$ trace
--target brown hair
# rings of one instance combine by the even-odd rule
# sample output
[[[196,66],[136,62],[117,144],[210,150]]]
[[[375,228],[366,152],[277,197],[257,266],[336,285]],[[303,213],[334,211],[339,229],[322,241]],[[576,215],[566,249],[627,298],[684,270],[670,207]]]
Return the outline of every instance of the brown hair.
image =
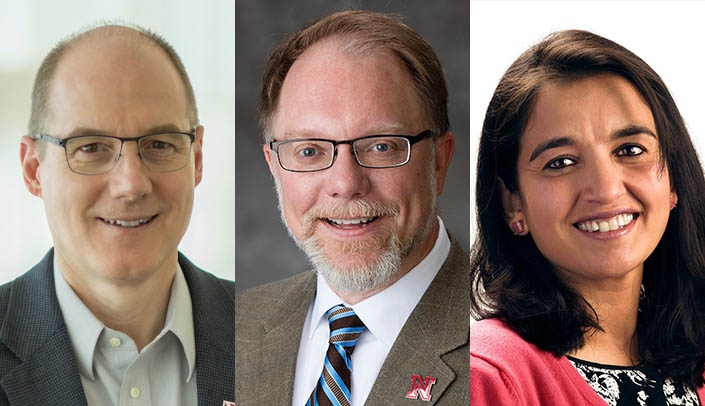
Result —
[[[413,79],[414,89],[425,112],[434,136],[439,136],[448,131],[449,125],[447,109],[447,89],[441,65],[433,49],[419,34],[396,18],[388,15],[367,11],[342,11],[322,18],[284,39],[271,54],[267,62],[262,83],[260,106],[260,124],[266,141],[270,141],[274,138],[270,131],[271,119],[275,112],[283,83],[290,68],[303,52],[317,42],[334,37],[342,42],[341,48],[346,52],[363,52],[380,51],[389,52],[401,61]]]
[[[48,101],[56,69],[66,53],[78,45],[81,40],[98,35],[110,36],[118,34],[122,35],[133,34],[138,38],[154,45],[163,51],[176,70],[183,84],[185,92],[187,105],[186,114],[192,128],[196,127],[199,123],[196,103],[193,89],[182,61],[172,46],[162,37],[154,32],[136,25],[120,23],[106,23],[73,34],[58,43],[45,57],[39,68],[35,79],[31,104],[31,113],[28,128],[28,134],[33,135],[46,131],[45,126],[49,111]]]

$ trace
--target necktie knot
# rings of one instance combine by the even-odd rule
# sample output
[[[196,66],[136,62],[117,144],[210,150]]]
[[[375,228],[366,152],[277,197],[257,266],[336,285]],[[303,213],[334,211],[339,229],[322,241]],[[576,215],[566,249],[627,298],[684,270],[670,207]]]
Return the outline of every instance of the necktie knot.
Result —
[[[327,406],[331,405],[350,406],[352,361],[350,357],[361,334],[366,327],[351,308],[339,304],[328,310],[326,314],[330,326],[329,345],[324,362],[323,370],[316,386],[305,406]]]
[[[327,314],[330,330],[329,339],[329,343],[341,346],[349,353],[351,353],[365,327],[360,319],[351,308],[341,305],[337,305],[328,310]]]

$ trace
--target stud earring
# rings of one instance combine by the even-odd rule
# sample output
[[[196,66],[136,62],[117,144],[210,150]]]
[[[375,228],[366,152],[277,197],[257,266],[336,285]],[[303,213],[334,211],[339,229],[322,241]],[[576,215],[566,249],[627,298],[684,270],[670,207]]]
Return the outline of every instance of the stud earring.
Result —
[[[510,224],[510,228],[515,235],[524,235],[526,234],[526,230],[525,225],[523,220],[515,220],[517,221],[512,221]]]

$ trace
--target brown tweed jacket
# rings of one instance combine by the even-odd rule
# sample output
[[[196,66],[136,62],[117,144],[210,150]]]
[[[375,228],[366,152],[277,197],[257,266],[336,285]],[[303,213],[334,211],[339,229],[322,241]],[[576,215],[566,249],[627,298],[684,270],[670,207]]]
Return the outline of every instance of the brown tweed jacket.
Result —
[[[421,405],[456,406],[469,404],[469,349],[468,345],[470,280],[468,255],[451,235],[452,246],[449,255],[441,269],[406,322],[385,361],[365,405]],[[292,400],[296,359],[305,317],[315,295],[316,279],[315,272],[309,271],[284,280],[245,291],[236,295],[235,336],[236,345],[235,378],[235,395],[237,406],[289,406]],[[436,377],[436,382],[430,389],[431,401],[407,399],[406,395],[412,389],[412,375]]]

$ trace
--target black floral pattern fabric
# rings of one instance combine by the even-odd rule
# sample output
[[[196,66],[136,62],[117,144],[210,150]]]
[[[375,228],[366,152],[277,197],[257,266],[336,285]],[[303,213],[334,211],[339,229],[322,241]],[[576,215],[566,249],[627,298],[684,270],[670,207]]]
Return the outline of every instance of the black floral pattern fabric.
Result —
[[[632,367],[603,365],[568,357],[570,361],[587,383],[611,406],[646,406],[657,405],[700,406],[699,400],[696,392],[686,384],[675,382],[669,378],[662,375],[656,367],[646,366],[636,366]]]

